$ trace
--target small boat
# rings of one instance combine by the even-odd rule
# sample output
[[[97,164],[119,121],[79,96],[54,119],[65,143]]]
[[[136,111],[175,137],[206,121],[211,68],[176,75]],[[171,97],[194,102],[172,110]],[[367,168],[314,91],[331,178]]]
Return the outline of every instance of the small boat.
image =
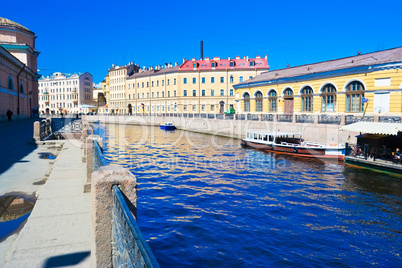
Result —
[[[250,147],[274,152],[307,157],[327,158],[338,159],[344,159],[346,147],[344,145],[330,144],[321,144],[319,143],[306,141],[302,139],[302,135],[298,133],[274,132],[248,131],[245,139],[242,140],[241,144],[245,147]]]
[[[164,122],[166,123],[161,123],[160,125],[160,129],[165,130],[175,130],[176,127],[172,124],[174,123],[168,122]]]

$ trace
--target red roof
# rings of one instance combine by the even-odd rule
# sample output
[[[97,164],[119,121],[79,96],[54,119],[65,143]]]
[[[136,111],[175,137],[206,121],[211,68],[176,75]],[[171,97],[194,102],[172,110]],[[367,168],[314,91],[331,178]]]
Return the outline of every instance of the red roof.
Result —
[[[179,71],[183,71],[206,70],[222,70],[231,69],[235,70],[240,69],[269,69],[268,61],[266,56],[262,58],[258,56],[255,58],[250,58],[246,57],[242,58],[238,57],[235,58],[221,59],[219,57],[211,58],[206,58],[203,60],[197,60],[193,59],[191,60],[187,60],[179,67]],[[213,63],[215,64],[215,67],[212,67]]]

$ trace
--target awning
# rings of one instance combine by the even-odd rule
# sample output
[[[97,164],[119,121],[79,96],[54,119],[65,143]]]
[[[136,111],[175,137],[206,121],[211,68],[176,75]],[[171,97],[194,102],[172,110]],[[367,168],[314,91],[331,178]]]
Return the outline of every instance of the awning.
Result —
[[[348,131],[365,133],[372,134],[394,135],[398,135],[398,132],[402,132],[402,124],[400,123],[392,123],[370,122],[358,122],[348,125],[347,125],[340,127],[341,132],[342,131]]]

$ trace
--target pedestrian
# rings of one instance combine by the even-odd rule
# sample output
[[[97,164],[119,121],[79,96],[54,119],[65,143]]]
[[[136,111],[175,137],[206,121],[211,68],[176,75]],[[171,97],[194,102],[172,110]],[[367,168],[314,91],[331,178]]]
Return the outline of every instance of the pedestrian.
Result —
[[[8,122],[11,122],[12,120],[12,115],[13,115],[12,111],[8,109],[6,113],[8,120]]]

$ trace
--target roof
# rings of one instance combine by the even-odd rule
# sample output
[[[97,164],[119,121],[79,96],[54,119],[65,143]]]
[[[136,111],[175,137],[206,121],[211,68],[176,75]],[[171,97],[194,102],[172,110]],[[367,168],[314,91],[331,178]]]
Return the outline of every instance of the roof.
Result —
[[[242,85],[253,86],[253,83],[260,85],[262,82],[273,83],[280,83],[286,82],[285,79],[294,78],[299,78],[305,76],[340,70],[362,67],[363,65],[365,70],[369,70],[369,67],[381,64],[402,62],[402,47],[398,47],[391,49],[349,57],[327,61],[294,67],[276,70],[272,70],[268,72],[265,72],[245,82],[236,85],[235,87],[242,87]]]
[[[400,123],[393,123],[371,122],[358,122],[352,124],[340,127],[341,132],[342,131],[348,131],[365,133],[370,134],[395,135],[399,134],[398,133],[398,132],[402,132],[402,124]]]
[[[155,69],[143,71],[141,72],[135,73],[128,77],[127,79],[131,79],[135,78],[144,77],[155,75],[159,75],[161,74],[174,72],[178,70],[179,68],[179,66],[172,66],[174,67],[169,67],[163,68],[159,70]]]
[[[206,58],[202,60],[197,60],[193,59],[191,60],[187,60],[180,66],[179,71],[183,71],[206,70],[225,70],[230,69],[234,70],[241,69],[264,69],[268,70],[269,68],[267,57],[262,58],[258,56],[256,58],[252,58],[244,57],[242,60],[240,57],[224,59],[220,59],[219,57],[211,58]],[[212,62],[216,62],[216,67],[212,67]],[[252,61],[253,65],[249,66]],[[231,62],[233,62],[233,66],[231,66]],[[196,68],[194,68],[194,64],[196,64]]]
[[[29,29],[23,26],[22,25],[8,19],[1,17],[0,18],[0,26],[6,26],[18,28],[24,30],[31,32]]]

